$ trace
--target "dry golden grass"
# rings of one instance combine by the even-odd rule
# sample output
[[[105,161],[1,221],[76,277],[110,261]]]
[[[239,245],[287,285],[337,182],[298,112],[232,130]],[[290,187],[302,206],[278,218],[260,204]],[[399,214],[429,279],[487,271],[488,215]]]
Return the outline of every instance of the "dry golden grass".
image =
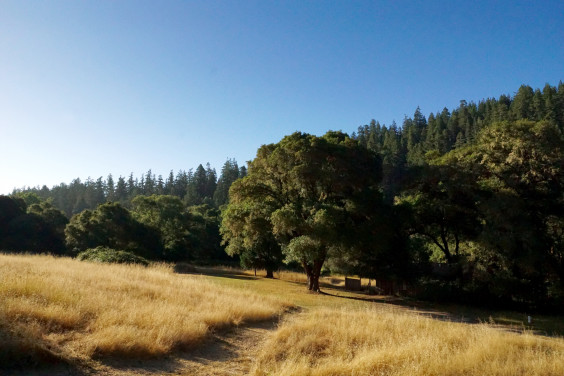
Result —
[[[263,348],[254,369],[253,375],[298,375],[302,376],[343,375],[387,375],[391,376],[456,375],[502,375],[506,376],[525,375],[564,375],[564,339],[546,338],[527,333],[519,334],[500,330],[485,324],[467,324],[439,321],[404,312],[376,309],[330,309],[320,308],[298,315],[282,325]]]
[[[292,282],[303,283],[307,283],[307,278],[306,274],[302,272],[297,272],[284,270],[280,270],[274,273],[274,278],[282,280]],[[320,283],[322,286],[333,287],[344,287],[345,283],[345,276],[339,275],[333,275],[329,276],[320,276]],[[240,273],[247,275],[254,275],[254,270],[240,270]],[[369,280],[367,279],[361,279],[362,287],[366,289],[368,288]],[[257,270],[257,276],[264,276],[267,272],[263,270]],[[234,272],[237,270],[234,268],[229,269]],[[353,276],[349,276],[353,278],[357,278],[359,277]],[[372,279],[372,287],[374,283]]]
[[[439,321],[424,317],[403,308],[362,300],[364,296],[327,287],[325,295],[309,294],[301,282],[305,276],[298,273],[280,273],[273,279],[258,278],[232,270],[221,270],[210,275],[175,274],[169,264],[146,267],[95,264],[45,256],[22,256],[0,255],[0,369],[13,365],[29,366],[33,362],[41,364],[61,358],[68,360],[88,360],[94,357],[158,357],[176,349],[197,346],[211,329],[274,317],[292,303],[303,308],[301,313],[290,315],[258,353],[256,343],[263,340],[256,336],[241,344],[241,359],[257,359],[252,371],[253,375],[415,375],[564,375],[564,339],[537,336],[531,333],[516,334],[485,324],[467,324]],[[233,360],[220,356],[220,360],[211,363],[209,374],[231,374]],[[324,280],[332,286],[340,285],[341,278]]]
[[[270,318],[278,314],[289,305],[277,299],[260,296],[247,291],[220,286],[202,277],[174,274],[171,265],[158,265],[147,268],[139,266],[98,264],[45,256],[0,255],[0,352],[0,362],[3,366],[38,363],[61,358],[69,360],[105,356],[159,356],[180,348],[192,347],[201,341],[211,329]]]

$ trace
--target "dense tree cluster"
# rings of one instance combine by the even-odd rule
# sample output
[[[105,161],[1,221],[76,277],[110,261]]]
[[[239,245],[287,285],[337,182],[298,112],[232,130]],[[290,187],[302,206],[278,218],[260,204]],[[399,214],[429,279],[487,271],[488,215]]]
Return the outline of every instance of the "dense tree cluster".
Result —
[[[193,171],[181,171],[174,175],[172,171],[165,182],[161,176],[156,177],[150,170],[139,179],[119,177],[116,184],[111,174],[105,181],[100,177],[95,181],[88,179],[83,183],[77,178],[69,185],[61,184],[50,189],[46,187],[17,190],[9,197],[0,195],[0,250],[35,252],[50,252],[75,256],[87,250],[101,247],[129,252],[151,260],[190,261],[203,263],[218,262],[230,262],[231,258],[225,254],[219,233],[220,209],[227,201],[229,188],[232,182],[246,175],[246,167],[239,167],[235,160],[227,160],[218,179],[214,169],[200,165]]]
[[[26,194],[19,197],[0,196],[0,250],[8,250],[26,252],[49,252],[57,254],[64,253],[65,247],[63,233],[68,220],[64,214],[47,202],[41,202],[38,197],[32,194]]]
[[[493,123],[482,130],[474,143],[452,151],[441,157],[430,160],[413,186],[403,191],[399,202],[412,210],[411,233],[425,236],[439,253],[438,259],[457,266],[462,280],[467,266],[467,284],[460,287],[482,300],[488,297],[497,302],[502,301],[544,305],[563,304],[564,284],[562,239],[564,207],[564,139],[558,125],[548,120],[537,121],[519,120]]]
[[[419,243],[418,249],[428,250],[430,261],[450,264],[450,283],[444,274],[442,280],[428,270],[423,279],[437,282],[432,285],[435,294],[441,287],[448,286],[448,299],[461,298],[529,306],[564,306],[564,284],[562,242],[564,163],[564,84],[560,83],[557,88],[547,85],[541,90],[522,85],[513,98],[507,95],[474,103],[461,102],[459,107],[451,112],[447,110],[424,117],[418,107],[413,118],[405,118],[402,128],[381,126],[376,122],[359,128],[354,136],[362,145],[381,154],[383,162],[383,189],[388,203],[395,203],[396,211],[404,213],[403,221],[396,226],[405,228],[405,236],[411,244]]]
[[[441,112],[431,113],[426,119],[418,107],[413,116],[404,118],[401,127],[394,123],[386,127],[373,119],[368,125],[361,126],[352,137],[357,139],[361,145],[380,154],[382,158],[384,175],[382,184],[387,197],[390,202],[399,191],[408,176],[409,167],[425,165],[428,154],[441,155],[460,147],[475,143],[479,132],[484,128],[496,122],[526,120],[538,121],[545,120],[558,125],[561,131],[564,123],[564,85],[562,81],[557,87],[547,85],[541,90],[524,85],[520,87],[514,96],[502,95],[497,99],[491,98],[474,103],[461,100],[458,108],[450,111],[445,107]]]
[[[513,98],[506,96],[468,104],[465,100],[453,111],[444,110],[425,118],[418,107],[412,119],[406,117],[401,128],[381,126],[376,120],[361,128],[351,137],[331,132],[320,138],[299,133],[286,137],[278,143],[261,147],[249,167],[249,175],[233,185],[230,192],[231,200],[223,215],[222,232],[229,254],[239,254],[249,265],[271,268],[282,259],[300,262],[310,281],[310,289],[315,290],[321,267],[372,278],[404,280],[420,286],[419,292],[440,297],[532,307],[564,307],[563,243],[564,187],[564,84],[557,87],[545,86],[542,92],[523,85]],[[363,147],[380,158],[381,164],[358,159],[357,147]],[[370,172],[366,166],[379,166]]]
[[[412,118],[405,118],[401,127],[381,125],[374,120],[351,135],[331,131],[321,137],[297,132],[275,144],[261,146],[248,171],[233,160],[226,161],[219,178],[210,166],[169,174],[168,178],[156,177],[150,170],[139,179],[123,177],[71,182],[60,186],[15,190],[11,197],[0,196],[0,250],[63,253],[75,255],[88,249],[121,250],[152,260],[212,262],[228,260],[226,254],[237,256],[244,267],[266,269],[269,276],[284,263],[300,265],[308,277],[310,290],[319,291],[319,277],[323,270],[410,283],[419,296],[540,308],[564,309],[564,83],[554,87],[547,85],[541,90],[522,85],[513,97],[506,95],[473,103],[462,101],[456,109],[432,113],[426,118],[418,107]]]
[[[86,209],[68,219],[61,211],[48,202],[42,201],[35,193],[26,193],[13,196],[0,196],[0,251],[18,252],[49,253],[74,256],[78,256],[89,250],[100,248],[122,251],[150,260],[181,261],[188,261],[200,263],[228,263],[233,261],[222,248],[219,232],[219,211],[205,204],[194,206],[187,206],[177,196],[165,195],[137,196],[133,201],[131,210],[118,203],[107,202],[92,210]]]
[[[308,277],[309,290],[319,291],[319,278],[323,264],[332,254],[345,253],[355,246],[356,231],[362,227],[351,221],[357,217],[360,222],[369,220],[370,213],[362,212],[377,192],[380,175],[380,162],[378,156],[340,132],[328,132],[323,138],[300,133],[288,136],[275,145],[264,145],[257,151],[257,157],[249,164],[249,174],[244,178],[235,182],[230,191],[231,202],[223,215],[222,232],[231,254],[243,254],[243,261],[258,253],[257,246],[271,257],[277,255],[280,247],[288,261],[294,261],[302,265]],[[262,266],[269,268],[270,264],[265,256]]]

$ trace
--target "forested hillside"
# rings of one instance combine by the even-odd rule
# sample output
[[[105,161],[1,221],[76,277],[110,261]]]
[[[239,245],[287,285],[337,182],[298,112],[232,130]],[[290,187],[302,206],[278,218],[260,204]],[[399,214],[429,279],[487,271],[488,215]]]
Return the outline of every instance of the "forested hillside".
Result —
[[[246,267],[265,268],[271,272],[287,261],[301,265],[310,279],[310,289],[319,291],[318,278],[322,272],[342,272],[411,286],[408,292],[429,299],[504,305],[527,309],[564,309],[564,83],[555,87],[547,85],[541,90],[522,85],[513,97],[507,95],[469,103],[462,100],[457,108],[424,115],[419,108],[401,124],[382,125],[374,120],[349,136],[340,132],[329,132],[321,138],[297,132],[274,144],[262,146],[247,169],[228,159],[219,176],[211,166],[170,173],[168,177],[156,176],[150,170],[141,176],[77,180],[58,186],[15,190],[10,197],[0,197],[0,250],[47,252],[75,255],[99,247],[109,250],[124,250],[148,259],[176,261],[227,262],[224,247]]]
[[[170,195],[178,197],[188,206],[204,204],[216,207],[223,205],[227,200],[229,187],[232,182],[246,174],[246,166],[239,167],[235,160],[230,159],[223,165],[219,179],[215,169],[208,164],[205,169],[200,163],[196,169],[180,170],[175,174],[172,170],[166,179],[161,175],[156,176],[150,169],[139,177],[134,177],[132,173],[127,177],[119,176],[116,180],[110,173],[106,179],[99,177],[95,180],[89,178],[84,182],[77,178],[68,184],[64,183],[50,188],[46,186],[30,188],[14,189],[13,195],[24,193],[34,193],[43,200],[48,200],[65,213],[69,217],[86,209],[94,209],[100,204],[107,202],[117,202],[126,207],[130,207],[132,199],[140,195],[147,196],[154,195]]]
[[[415,111],[413,117],[406,117],[400,127],[395,122],[387,126],[373,120],[367,125],[362,126],[351,136],[358,140],[360,144],[382,155],[384,174],[383,185],[390,199],[397,193],[409,167],[425,165],[429,157],[441,156],[454,149],[476,143],[479,132],[484,128],[496,122],[524,120],[538,121],[545,120],[558,126],[562,132],[564,125],[564,83],[560,82],[557,87],[547,85],[541,90],[524,85],[519,88],[514,96],[502,95],[497,99],[493,98],[482,100],[477,103],[461,100],[459,107],[450,111],[446,107],[442,111],[431,113],[426,119],[418,107]]]

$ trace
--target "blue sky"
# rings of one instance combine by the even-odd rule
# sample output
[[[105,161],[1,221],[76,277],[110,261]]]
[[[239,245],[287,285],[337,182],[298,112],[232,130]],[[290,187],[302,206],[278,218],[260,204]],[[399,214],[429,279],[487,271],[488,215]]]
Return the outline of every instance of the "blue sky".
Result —
[[[150,168],[156,175],[209,163],[219,171],[227,158],[234,158],[241,164],[253,158],[259,145],[275,142],[297,130],[320,135],[331,129],[351,133],[374,118],[388,125],[394,120],[399,123],[419,106],[424,114],[456,107],[461,99],[472,101],[514,93],[522,83],[541,88],[547,83],[555,85],[564,78],[564,1],[549,1],[257,1],[20,1],[2,0],[0,6],[0,194],[11,192],[14,187],[45,185],[49,187],[78,177],[82,179],[145,173]]]

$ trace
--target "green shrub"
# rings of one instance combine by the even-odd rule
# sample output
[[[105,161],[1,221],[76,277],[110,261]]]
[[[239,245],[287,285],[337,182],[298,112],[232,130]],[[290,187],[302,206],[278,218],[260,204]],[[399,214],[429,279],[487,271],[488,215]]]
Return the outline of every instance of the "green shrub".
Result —
[[[148,265],[148,261],[145,259],[130,252],[112,249],[107,247],[99,246],[97,247],[88,249],[82,252],[77,255],[77,259],[83,261],[90,261],[106,263],[117,263],[136,264],[140,264],[146,266]]]

